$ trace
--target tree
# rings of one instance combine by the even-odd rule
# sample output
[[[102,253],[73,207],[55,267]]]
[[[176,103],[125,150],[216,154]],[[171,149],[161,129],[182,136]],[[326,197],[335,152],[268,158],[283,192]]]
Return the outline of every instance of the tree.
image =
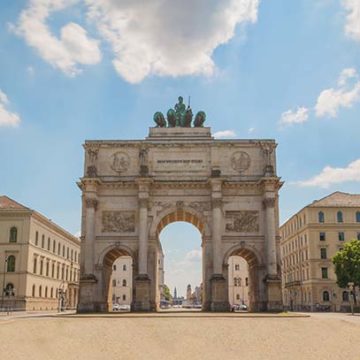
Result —
[[[164,284],[163,287],[163,291],[164,299],[168,301],[171,301],[172,300],[172,296],[171,295],[170,290],[167,285]]]
[[[354,282],[354,288],[360,285],[360,240],[352,240],[351,242],[345,243],[343,249],[336,253],[332,260],[335,266],[335,271],[337,278],[337,284],[342,288],[346,288],[349,282]],[[355,291],[353,291],[354,301],[356,303]]]

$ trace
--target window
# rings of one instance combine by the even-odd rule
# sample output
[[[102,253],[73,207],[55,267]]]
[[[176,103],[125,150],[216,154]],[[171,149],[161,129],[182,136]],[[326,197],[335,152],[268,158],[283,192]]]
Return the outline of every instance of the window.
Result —
[[[338,240],[340,241],[344,241],[345,239],[345,237],[344,232],[339,232],[338,235]]]
[[[338,223],[342,223],[343,221],[343,213],[340,211],[338,211],[337,214],[337,221]]]
[[[17,229],[16,227],[12,227],[10,230],[9,238],[9,242],[17,242]]]
[[[39,297],[42,297],[42,286],[39,286]]]
[[[36,274],[37,270],[37,258],[35,257],[33,261],[33,273]]]
[[[327,279],[328,277],[328,268],[324,267],[321,268],[322,279]]]
[[[235,277],[234,276],[233,283],[234,281],[234,286],[238,286],[238,279]]]
[[[67,246],[67,259],[69,259],[69,248]]]
[[[343,291],[342,295],[342,299],[344,302],[348,302],[349,300],[349,293],[347,291]]]
[[[47,261],[46,264],[46,276],[49,276],[49,261]]]
[[[47,298],[48,294],[48,287],[45,287],[45,298]]]
[[[55,272],[55,265],[53,262],[52,267],[51,277],[54,278]]]
[[[71,250],[71,261],[73,261],[73,250]]]
[[[236,300],[240,300],[240,295],[238,293],[236,296]]]
[[[45,236],[43,233],[42,238],[41,247],[44,248],[45,246]]]
[[[48,239],[47,246],[47,250],[50,251],[51,243],[50,236]]]
[[[246,277],[245,280],[245,286],[248,286],[249,282],[248,281],[248,277]]]
[[[62,244],[58,243],[58,255],[60,255],[61,249],[61,245]]]
[[[59,279],[60,275],[60,266],[58,263],[57,268],[57,279]]]
[[[40,275],[43,275],[43,260],[40,260]]]
[[[329,291],[328,293],[328,291],[324,291],[323,294],[323,301],[330,301]]]
[[[112,281],[112,286],[115,287],[116,285],[116,281],[114,278]]]
[[[63,245],[62,254],[63,257],[65,257],[65,245]]]
[[[123,266],[123,271],[127,271],[127,268],[125,263]]]
[[[5,289],[5,295],[8,296],[15,296],[14,285],[12,283],[8,283],[5,288],[4,291]]]
[[[357,211],[356,214],[356,222],[360,222],[360,211]]]
[[[321,210],[318,214],[318,222],[320,223],[324,223],[325,217],[324,218],[324,214]]]
[[[113,265],[113,271],[116,271],[116,265]]]
[[[126,296],[125,293],[122,297],[123,301],[126,301]]]
[[[239,264],[235,264],[235,269],[236,271],[240,270],[240,268]]]
[[[15,272],[15,256],[12,255],[7,258],[7,272]]]
[[[61,271],[61,279],[64,280],[64,269],[65,271],[64,266],[63,264]]]
[[[326,236],[325,232],[320,232],[319,237],[320,241],[325,241],[326,240]]]
[[[56,251],[56,242],[57,241],[53,240],[53,253],[57,252]]]
[[[35,236],[35,244],[37,247],[38,243],[39,235],[38,231],[36,231]]]
[[[360,240],[360,232],[358,232],[357,235],[357,240]]]
[[[320,258],[322,259],[326,259],[327,257],[327,249],[325,248],[321,248],[320,251]]]
[[[50,291],[50,297],[53,298],[53,286]]]
[[[127,286],[127,282],[126,279],[123,279],[122,284],[122,286],[126,287]]]
[[[35,297],[35,292],[36,288],[34,284],[32,287],[32,297]]]

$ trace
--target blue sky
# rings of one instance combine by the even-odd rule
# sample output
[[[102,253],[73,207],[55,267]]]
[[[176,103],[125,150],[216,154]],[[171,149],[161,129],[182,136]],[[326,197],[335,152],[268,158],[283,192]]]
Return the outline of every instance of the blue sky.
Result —
[[[83,152],[81,145],[85,139],[141,139],[146,136],[155,111],[164,111],[176,101],[178,95],[191,96],[193,110],[206,110],[207,124],[218,137],[257,138],[275,138],[279,145],[277,149],[278,173],[285,182],[280,194],[280,213],[282,222],[305,205],[336,190],[359,193],[360,169],[359,132],[360,88],[360,2],[356,0],[263,0],[189,1],[177,2],[166,0],[139,1],[91,0],[42,0],[24,1],[2,0],[0,6],[0,158],[2,164],[0,193],[5,194],[43,213],[73,233],[80,229],[80,192],[75,183],[82,174]],[[176,236],[178,224],[164,230],[161,236],[169,264],[195,258],[201,243],[196,229],[184,232],[191,241],[182,242]],[[188,279],[195,287],[198,274]],[[178,281],[169,272],[169,284]]]

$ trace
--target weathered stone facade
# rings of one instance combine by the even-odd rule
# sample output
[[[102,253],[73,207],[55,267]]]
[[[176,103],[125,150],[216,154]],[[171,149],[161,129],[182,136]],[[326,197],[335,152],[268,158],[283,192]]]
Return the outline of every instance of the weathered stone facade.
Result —
[[[117,257],[127,254],[133,258],[133,310],[156,311],[160,301],[158,266],[160,249],[159,234],[167,224],[177,221],[186,221],[197,227],[202,235],[203,263],[203,310],[229,311],[227,259],[232,255],[239,255],[246,259],[249,265],[250,289],[250,306],[252,310],[276,310],[282,308],[279,262],[278,211],[278,193],[281,183],[276,174],[275,140],[215,140],[211,135],[210,128],[176,128],[150,128],[149,136],[144,140],[86,141],[84,175],[78,184],[82,192],[83,203],[80,296],[79,311],[107,311],[108,297],[112,264]]]

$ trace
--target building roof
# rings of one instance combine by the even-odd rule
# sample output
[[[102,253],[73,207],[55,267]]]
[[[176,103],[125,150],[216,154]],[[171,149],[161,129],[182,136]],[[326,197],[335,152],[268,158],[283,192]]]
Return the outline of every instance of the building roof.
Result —
[[[30,209],[26,207],[12,199],[4,195],[5,196],[0,196],[0,209],[9,210],[13,209],[22,210],[30,210]]]
[[[337,191],[319,200],[316,200],[308,206],[312,207],[360,207],[360,194],[351,194],[338,191]]]
[[[29,212],[29,216],[34,216],[37,220],[41,221],[55,230],[62,233],[66,237],[71,239],[77,243],[79,243],[80,239],[69,232],[46,217],[40,213],[19,203],[12,199],[4,195],[0,196],[0,212],[2,209],[5,213],[7,210],[19,212],[23,211]]]

